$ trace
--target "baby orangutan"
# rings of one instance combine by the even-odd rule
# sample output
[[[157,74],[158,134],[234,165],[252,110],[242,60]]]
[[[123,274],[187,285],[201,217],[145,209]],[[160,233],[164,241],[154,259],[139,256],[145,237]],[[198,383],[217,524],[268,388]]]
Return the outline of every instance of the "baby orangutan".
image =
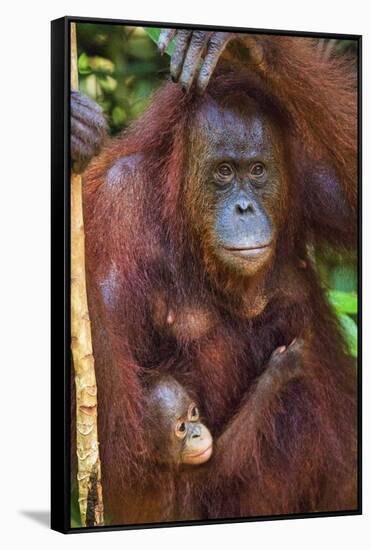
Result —
[[[216,463],[228,476],[231,460],[219,451],[227,447],[232,448],[241,428],[239,416],[232,418],[224,433],[217,439],[218,448],[213,459],[213,464],[206,464],[205,468],[193,466],[205,464],[210,458],[213,452],[213,439],[208,429],[200,420],[198,405],[181,384],[170,375],[150,374],[146,384],[146,413],[145,430],[148,440],[148,455],[151,461],[148,465],[148,474],[126,488],[124,495],[120,492],[117,498],[125,514],[126,523],[131,524],[198,519],[203,512],[202,502],[189,492],[190,479],[201,489],[207,483],[219,483],[213,479],[211,467]],[[244,440],[240,445],[242,456],[252,457],[256,446],[255,434],[265,433],[266,410],[280,410],[282,393],[291,387],[287,385],[305,375],[302,365],[304,341],[298,337],[288,346],[280,346],[273,352],[265,370],[257,380],[253,396],[249,397],[249,406],[244,409],[243,424],[249,427]],[[189,500],[190,496],[195,499],[191,508]]]
[[[212,454],[212,437],[206,426],[200,422],[199,408],[182,386],[172,376],[164,376],[151,383],[148,393],[148,432],[150,436],[150,443],[153,447],[153,452],[158,462],[162,464],[178,466],[182,464],[197,465],[208,461]]]

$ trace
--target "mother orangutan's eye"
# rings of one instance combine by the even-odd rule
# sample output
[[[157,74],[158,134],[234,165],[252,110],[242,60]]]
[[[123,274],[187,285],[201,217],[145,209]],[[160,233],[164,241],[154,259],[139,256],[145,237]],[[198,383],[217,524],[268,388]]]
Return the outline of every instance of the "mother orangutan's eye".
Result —
[[[234,176],[234,170],[232,166],[230,164],[226,163],[221,163],[217,168],[216,175],[218,180],[220,180],[224,182],[228,182],[232,180]]]
[[[260,163],[256,163],[254,164],[253,164],[250,170],[250,174],[256,177],[262,176],[263,175],[265,171],[265,167],[264,164]]]

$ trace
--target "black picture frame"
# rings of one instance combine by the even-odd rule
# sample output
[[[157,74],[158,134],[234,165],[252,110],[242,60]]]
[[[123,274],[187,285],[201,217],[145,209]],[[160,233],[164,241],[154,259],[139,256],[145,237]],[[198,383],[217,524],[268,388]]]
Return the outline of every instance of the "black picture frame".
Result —
[[[67,16],[51,21],[51,528],[62,533],[99,532],[119,530],[235,523],[263,521],[356,515],[362,514],[362,324],[362,35],[261,29],[176,23]],[[71,391],[70,312],[70,157],[70,23],[90,23],[185,29],[198,29],[214,31],[229,31],[245,33],[355,40],[358,45],[358,184],[359,191],[358,204],[358,289],[359,305],[357,314],[359,332],[358,351],[358,506],[356,510],[281,515],[211,520],[179,521],[160,523],[79,528],[70,528],[70,459]]]

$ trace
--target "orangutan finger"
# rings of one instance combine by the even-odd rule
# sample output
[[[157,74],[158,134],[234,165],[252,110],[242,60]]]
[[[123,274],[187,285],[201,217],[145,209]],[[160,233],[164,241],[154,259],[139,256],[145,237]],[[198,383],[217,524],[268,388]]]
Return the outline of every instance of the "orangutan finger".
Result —
[[[288,347],[290,351],[297,353],[302,353],[303,351],[304,345],[304,341],[302,338],[298,337],[296,339],[295,337],[291,343],[290,343]]]
[[[199,74],[197,81],[197,88],[200,94],[204,92],[209,82],[211,76],[216,66],[220,56],[225,47],[230,39],[232,35],[231,33],[221,32],[214,32],[209,40],[207,48],[207,53],[201,68]]]
[[[202,31],[194,31],[191,38],[184,61],[179,81],[184,89],[189,90],[193,82],[196,73],[199,67],[201,56],[207,44],[208,39],[211,33]]]
[[[158,48],[161,54],[161,55],[165,52],[176,33],[176,29],[162,29],[159,37],[158,44]]]
[[[183,64],[186,53],[187,52],[188,44],[192,34],[192,31],[184,30],[179,30],[176,35],[176,43],[174,51],[171,57],[170,67],[170,71],[171,77],[174,82],[177,82],[182,69]]]

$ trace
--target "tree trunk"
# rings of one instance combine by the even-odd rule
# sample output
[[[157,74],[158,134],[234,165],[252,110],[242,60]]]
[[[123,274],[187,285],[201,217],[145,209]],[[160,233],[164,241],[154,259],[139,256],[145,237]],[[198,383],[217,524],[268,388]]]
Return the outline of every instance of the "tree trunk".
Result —
[[[75,376],[76,394],[76,443],[78,462],[78,471],[77,475],[79,494],[79,503],[82,526],[104,526],[103,506],[97,423],[97,391],[91,335],[91,331],[86,289],[85,264],[85,244],[82,201],[82,177],[71,172],[71,344]],[[76,24],[71,22],[71,86],[74,90],[78,88]]]

